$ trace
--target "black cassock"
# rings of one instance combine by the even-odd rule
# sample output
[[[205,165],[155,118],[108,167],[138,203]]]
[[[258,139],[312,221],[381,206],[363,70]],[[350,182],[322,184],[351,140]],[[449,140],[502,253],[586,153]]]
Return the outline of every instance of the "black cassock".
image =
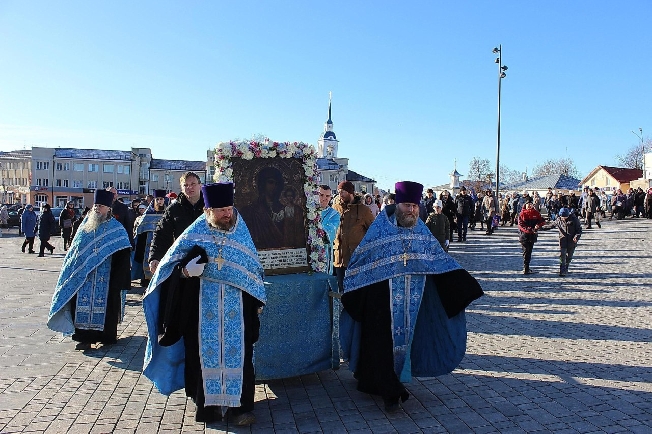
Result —
[[[168,346],[173,344],[183,337],[185,349],[185,369],[184,374],[186,395],[194,401],[199,411],[204,409],[205,400],[200,359],[199,336],[199,301],[200,281],[198,277],[188,278],[182,278],[181,270],[189,261],[199,255],[203,258],[199,263],[207,261],[206,253],[200,247],[194,247],[180,263],[176,265],[170,277],[162,283],[161,292],[158,330],[164,330],[164,334],[159,336],[159,345]],[[257,310],[264,305],[258,300],[242,290],[245,350],[244,348],[243,380],[240,407],[231,409],[231,414],[235,416],[239,414],[253,411],[255,388],[255,375],[253,363],[253,345],[259,339],[260,322]],[[206,409],[215,408],[209,405]]]

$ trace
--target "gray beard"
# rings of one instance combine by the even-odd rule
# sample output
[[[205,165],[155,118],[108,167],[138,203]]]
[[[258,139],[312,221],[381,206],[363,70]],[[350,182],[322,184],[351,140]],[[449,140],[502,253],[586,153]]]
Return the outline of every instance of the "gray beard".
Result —
[[[396,216],[398,225],[402,227],[409,228],[416,226],[418,217],[414,216],[414,214],[402,212],[397,206],[396,212]]]
[[[90,212],[87,220],[83,227],[83,231],[89,233],[95,231],[99,226],[99,225],[103,223],[109,219],[109,215],[103,216],[102,214],[94,212]]]

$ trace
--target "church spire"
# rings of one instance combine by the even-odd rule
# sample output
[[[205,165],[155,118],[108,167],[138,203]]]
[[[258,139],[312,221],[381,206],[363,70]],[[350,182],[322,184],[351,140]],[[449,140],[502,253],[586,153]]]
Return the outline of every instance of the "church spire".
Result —
[[[318,142],[318,157],[323,158],[337,158],[338,141],[334,132],[333,133],[332,110],[332,92],[329,92],[328,119],[324,125],[324,130]]]
[[[328,124],[332,124],[331,113],[331,108],[332,92],[329,92],[329,99],[328,114],[328,118],[327,122]]]

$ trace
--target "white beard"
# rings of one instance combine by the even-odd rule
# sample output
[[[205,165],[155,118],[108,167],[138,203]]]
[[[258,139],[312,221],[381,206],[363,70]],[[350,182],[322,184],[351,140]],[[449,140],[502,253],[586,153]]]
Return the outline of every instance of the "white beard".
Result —
[[[94,212],[89,212],[87,220],[83,227],[83,231],[89,233],[95,231],[99,226],[99,225],[108,220],[108,216],[103,216],[102,214]]]

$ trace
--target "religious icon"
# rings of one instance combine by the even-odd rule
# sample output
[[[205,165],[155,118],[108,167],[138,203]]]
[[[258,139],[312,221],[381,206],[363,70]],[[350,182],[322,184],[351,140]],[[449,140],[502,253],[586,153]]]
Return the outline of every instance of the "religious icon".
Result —
[[[291,249],[301,249],[301,266],[307,265],[306,208],[303,187],[305,176],[301,159],[276,157],[247,160],[232,158],[235,188],[234,204],[246,223],[255,245],[263,262],[263,253],[279,253],[275,258],[287,257]],[[294,264],[288,268],[295,268]]]

